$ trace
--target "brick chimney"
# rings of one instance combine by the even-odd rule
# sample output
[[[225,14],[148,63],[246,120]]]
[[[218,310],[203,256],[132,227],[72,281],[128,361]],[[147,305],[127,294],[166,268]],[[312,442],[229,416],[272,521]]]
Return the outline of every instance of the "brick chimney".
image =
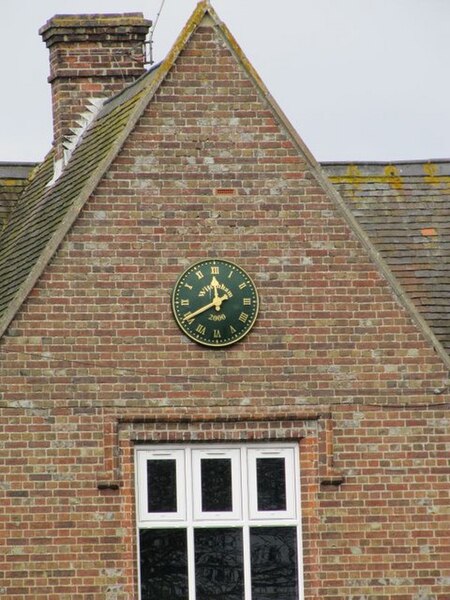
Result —
[[[56,15],[45,24],[39,31],[50,52],[50,81],[52,88],[53,128],[56,159],[60,161],[64,158],[64,149],[68,139],[72,138],[92,100],[113,95],[144,73],[144,42],[151,24],[140,12],[127,14],[83,15]]]

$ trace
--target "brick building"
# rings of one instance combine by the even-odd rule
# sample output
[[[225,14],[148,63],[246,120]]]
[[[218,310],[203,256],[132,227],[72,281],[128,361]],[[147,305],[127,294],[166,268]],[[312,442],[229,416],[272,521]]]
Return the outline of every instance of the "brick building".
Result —
[[[449,273],[449,163],[357,164],[317,164],[208,2],[201,1],[165,61],[146,72],[141,47],[150,25],[140,14],[53,17],[40,31],[50,51],[55,146],[40,165],[0,165],[0,214],[5,222],[0,238],[1,391],[0,396],[0,598],[45,600],[316,600],[448,600],[450,596],[448,413],[450,326],[448,311]]]

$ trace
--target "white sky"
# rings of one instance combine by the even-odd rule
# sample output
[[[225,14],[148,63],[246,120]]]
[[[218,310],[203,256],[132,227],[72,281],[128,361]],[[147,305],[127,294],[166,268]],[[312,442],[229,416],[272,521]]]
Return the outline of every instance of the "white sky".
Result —
[[[450,158],[450,0],[211,0],[220,18],[226,23],[271,92],[318,160],[385,160]],[[0,65],[2,81],[0,99],[0,161],[37,161],[43,158],[51,144],[51,107],[48,74],[48,52],[37,31],[54,14],[81,13],[143,12],[146,18],[155,19],[162,0],[0,0]],[[196,5],[196,0],[166,0],[154,38],[155,60],[163,58]]]

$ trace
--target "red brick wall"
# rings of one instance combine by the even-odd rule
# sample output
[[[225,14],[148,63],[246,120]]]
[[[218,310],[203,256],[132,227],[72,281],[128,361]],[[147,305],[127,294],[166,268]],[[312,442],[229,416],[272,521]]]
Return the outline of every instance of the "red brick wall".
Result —
[[[41,28],[40,32],[50,52],[50,73],[49,80],[52,85],[52,98],[54,141],[57,158],[62,158],[62,145],[68,136],[73,136],[72,128],[79,129],[81,116],[86,112],[89,98],[105,98],[122,90],[124,86],[132,82],[144,73],[144,64],[145,54],[143,45],[151,23],[143,18],[142,14],[136,13],[125,15],[59,15],[50,20]]]
[[[449,598],[448,559],[448,471],[444,446],[448,441],[448,419],[442,405],[448,396],[433,393],[448,377],[442,363],[364,254],[362,247],[324,193],[265,103],[224,45],[207,27],[197,31],[3,339],[1,347],[0,460],[5,477],[0,486],[0,590],[7,598],[121,600],[136,598],[133,445],[144,441],[300,439],[303,518],[305,598],[443,600]],[[233,260],[249,272],[261,293],[261,313],[253,330],[242,342],[223,350],[201,348],[181,334],[170,312],[170,292],[179,273],[193,261],[215,256]],[[342,486],[330,485],[325,473],[334,466],[346,476]],[[334,436],[323,442],[325,416],[334,426]]]

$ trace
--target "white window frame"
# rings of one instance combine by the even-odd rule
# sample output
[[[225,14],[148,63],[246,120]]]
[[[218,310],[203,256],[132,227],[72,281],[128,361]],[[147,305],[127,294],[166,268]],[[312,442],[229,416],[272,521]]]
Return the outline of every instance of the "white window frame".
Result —
[[[205,448],[192,448],[191,452],[192,460],[193,506],[193,518],[194,522],[211,521],[211,520],[218,521],[234,521],[242,519],[241,469],[240,450],[236,448],[231,449],[214,447]],[[232,493],[232,510],[225,512],[202,511],[201,464],[201,459],[230,459],[231,463]]]
[[[251,521],[258,520],[269,520],[276,521],[290,519],[296,519],[297,515],[297,505],[295,496],[296,488],[295,489],[294,455],[292,448],[268,447],[262,447],[254,448],[249,447],[247,451],[248,459],[248,472],[249,506],[249,518]],[[265,458],[284,458],[285,463],[286,491],[286,510],[282,511],[258,511],[257,495],[249,492],[257,489],[257,475],[256,468],[257,460]]]
[[[139,539],[139,529],[183,527],[187,532],[189,600],[195,600],[194,530],[198,528],[207,527],[239,527],[243,533],[244,600],[251,600],[250,532],[250,528],[261,526],[295,526],[297,531],[297,568],[299,593],[298,600],[304,600],[302,543],[300,497],[300,479],[299,448],[297,443],[249,443],[239,444],[177,444],[137,446],[135,450],[135,472],[137,507],[137,539]],[[232,462],[233,502],[233,511],[225,513],[201,512],[201,499],[200,460],[212,456],[230,458]],[[177,513],[147,513],[147,472],[146,463],[153,458],[159,459],[164,456],[177,459],[177,490],[178,508]],[[283,457],[285,461],[286,487],[286,511],[258,511],[255,496],[252,490],[256,490],[256,459],[262,457]],[[139,580],[139,599],[141,586]]]
[[[165,522],[182,521],[186,521],[186,494],[185,453],[182,448],[173,448],[161,446],[153,449],[149,452],[139,452],[136,454],[137,460],[136,462],[139,479],[139,485],[137,485],[138,513],[138,522],[141,528],[149,527],[152,523],[156,523],[160,524]],[[175,460],[176,464],[176,480],[177,512],[148,512],[147,462],[151,460]]]

